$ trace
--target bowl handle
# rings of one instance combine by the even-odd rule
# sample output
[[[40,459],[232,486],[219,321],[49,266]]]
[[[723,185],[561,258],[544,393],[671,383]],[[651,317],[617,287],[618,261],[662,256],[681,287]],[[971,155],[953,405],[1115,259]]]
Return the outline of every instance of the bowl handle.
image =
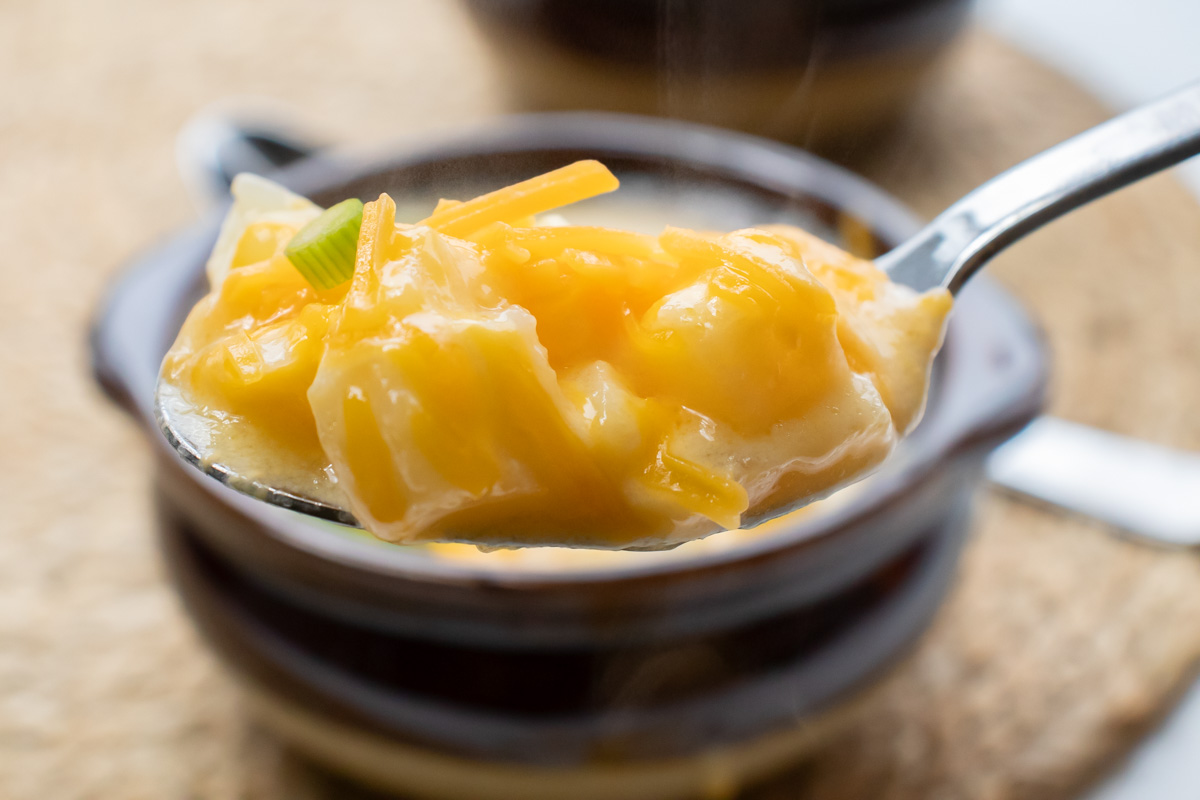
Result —
[[[192,118],[179,133],[176,145],[177,163],[186,186],[204,221],[140,256],[111,287],[93,320],[89,338],[92,374],[110,399],[142,421],[153,418],[149,411],[161,359],[172,342],[161,340],[160,332],[177,330],[179,326],[163,318],[191,305],[183,302],[186,295],[199,291],[195,266],[212,248],[234,176],[241,172],[270,174],[290,164],[315,156],[321,149],[297,130],[284,113],[222,113],[209,111]]]
[[[282,114],[267,116],[260,113],[225,114],[206,111],[194,117],[183,128],[176,140],[176,157],[178,169],[197,208],[204,212],[228,201],[230,184],[237,173],[246,172],[267,175],[293,163],[314,156],[321,148],[315,144]]]
[[[986,469],[989,480],[1007,490],[1098,519],[1149,543],[1177,547],[1200,547],[1200,506],[1194,500],[1200,496],[1200,453],[1179,450],[1051,417],[1041,417],[991,455]]]

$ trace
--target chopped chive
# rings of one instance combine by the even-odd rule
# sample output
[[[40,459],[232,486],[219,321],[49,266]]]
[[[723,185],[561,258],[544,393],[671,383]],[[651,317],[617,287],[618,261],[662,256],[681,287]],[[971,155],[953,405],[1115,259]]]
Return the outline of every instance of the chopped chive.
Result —
[[[317,289],[324,290],[333,288],[351,279],[354,271],[358,237],[362,222],[364,205],[360,200],[351,198],[341,202],[327,209],[297,232],[285,247],[285,255],[297,270]]]

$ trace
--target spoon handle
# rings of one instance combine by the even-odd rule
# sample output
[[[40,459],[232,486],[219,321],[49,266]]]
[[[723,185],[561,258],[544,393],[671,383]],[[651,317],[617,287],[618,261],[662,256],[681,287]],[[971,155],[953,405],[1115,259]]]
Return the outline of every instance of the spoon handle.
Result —
[[[1200,153],[1200,83],[1195,83],[1162,99],[1123,114],[1062,143],[1002,173],[953,204],[914,237],[878,260],[879,265],[896,281],[920,290],[942,286],[954,293],[995,254],[1028,233],[1082,205]]]

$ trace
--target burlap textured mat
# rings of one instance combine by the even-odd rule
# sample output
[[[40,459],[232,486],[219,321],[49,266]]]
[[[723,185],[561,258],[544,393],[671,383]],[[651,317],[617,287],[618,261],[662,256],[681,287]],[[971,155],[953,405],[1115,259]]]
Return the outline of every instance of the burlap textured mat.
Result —
[[[232,94],[268,95],[300,107],[330,141],[377,142],[397,134],[469,120],[503,110],[485,55],[453,2],[419,2],[94,3],[51,1],[0,4],[0,249],[5,259],[0,295],[0,770],[0,797],[12,799],[341,798],[352,790],[312,771],[247,721],[234,688],[196,638],[163,579],[153,544],[147,498],[148,462],[136,430],[104,404],[85,372],[84,325],[104,286],[124,258],[193,216],[173,162],[173,135],[197,107]],[[905,800],[1066,798],[1115,762],[1169,705],[1200,657],[1200,560],[1125,545],[1096,525],[987,496],[960,585],[935,629],[864,721],[807,768],[755,793],[758,797]],[[1177,446],[1200,448],[1200,418],[1192,411],[1200,390],[1200,208],[1171,178],[1160,178],[1109,199],[1037,235],[1002,258],[992,270],[1029,302],[1046,325],[1056,359],[1053,409],[1064,416]],[[995,171],[1101,119],[1105,112],[1069,82],[983,37],[969,38],[911,120],[877,156],[849,150],[834,153],[929,214]]]

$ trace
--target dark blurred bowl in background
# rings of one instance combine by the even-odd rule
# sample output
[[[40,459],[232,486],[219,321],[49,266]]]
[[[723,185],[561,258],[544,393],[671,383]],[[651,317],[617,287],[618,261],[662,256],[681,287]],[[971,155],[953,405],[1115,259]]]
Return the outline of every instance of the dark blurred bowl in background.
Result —
[[[531,109],[588,109],[632,112],[699,121],[810,145],[845,136],[862,135],[899,116],[910,104],[922,81],[969,18],[971,0],[463,0],[495,51],[517,105]]]

